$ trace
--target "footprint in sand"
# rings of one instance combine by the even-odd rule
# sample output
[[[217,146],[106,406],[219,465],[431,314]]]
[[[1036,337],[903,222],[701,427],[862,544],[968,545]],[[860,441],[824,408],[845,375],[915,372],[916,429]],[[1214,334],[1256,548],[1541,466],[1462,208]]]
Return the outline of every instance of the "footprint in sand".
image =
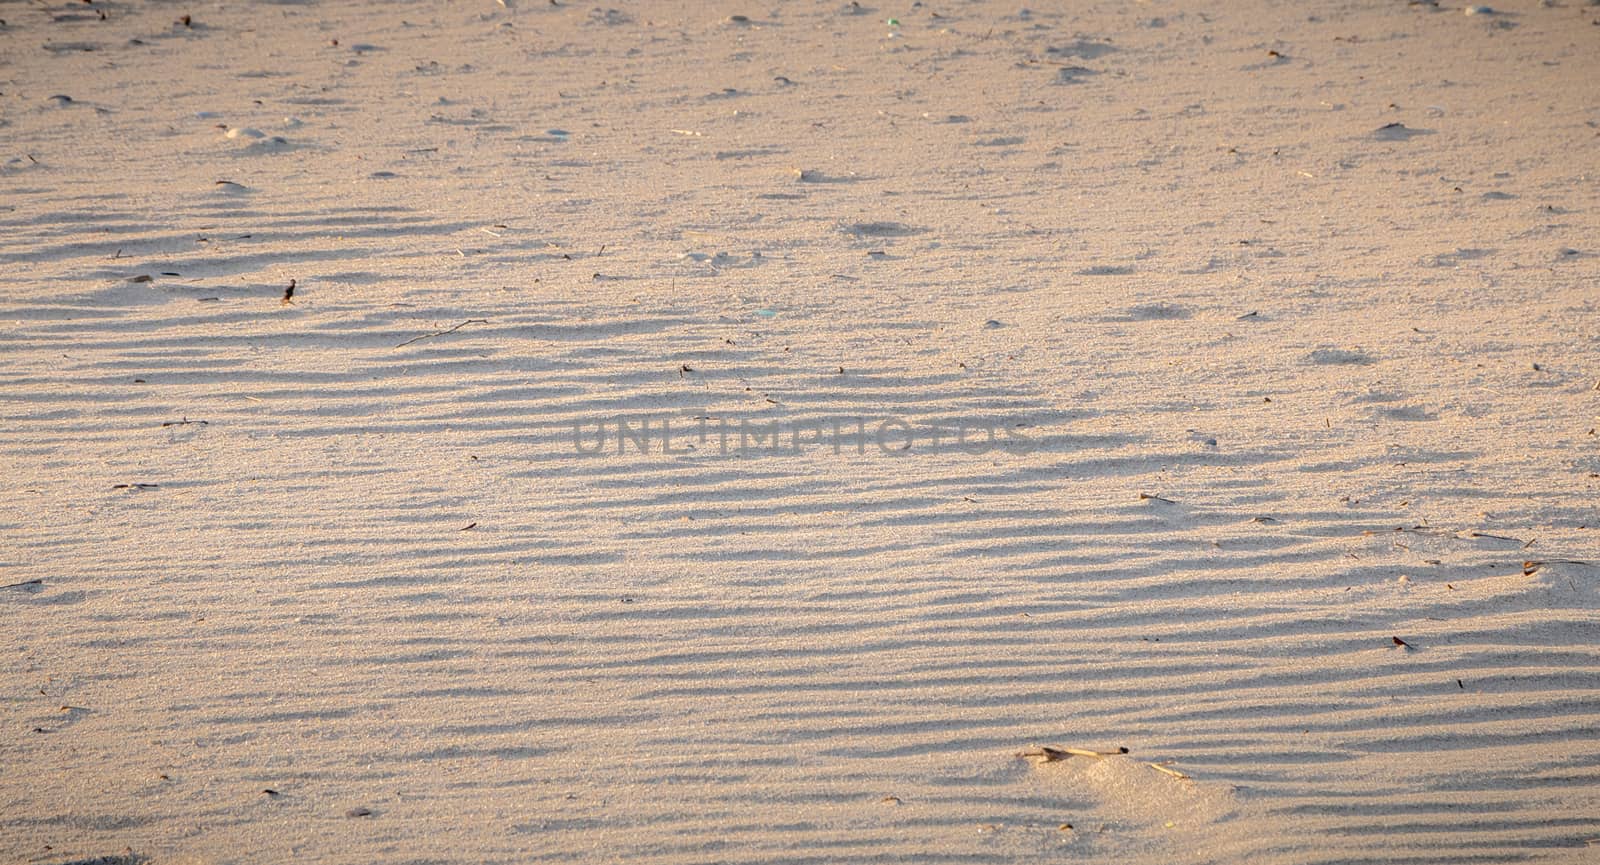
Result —
[[[1110,755],[1101,758],[1084,757],[1036,762],[1031,780],[1048,789],[1070,790],[1075,799],[1088,799],[1063,812],[1059,831],[1071,833],[1075,842],[1105,861],[1137,852],[1148,862],[1150,853],[1164,849],[1175,853],[1199,849],[1213,850],[1225,842],[1237,843],[1252,827],[1247,804],[1230,785],[1197,780],[1175,769],[1123,756]]]
[[[1374,362],[1373,358],[1359,348],[1344,348],[1322,347],[1310,352],[1307,359],[1310,363],[1320,365],[1367,365]]]

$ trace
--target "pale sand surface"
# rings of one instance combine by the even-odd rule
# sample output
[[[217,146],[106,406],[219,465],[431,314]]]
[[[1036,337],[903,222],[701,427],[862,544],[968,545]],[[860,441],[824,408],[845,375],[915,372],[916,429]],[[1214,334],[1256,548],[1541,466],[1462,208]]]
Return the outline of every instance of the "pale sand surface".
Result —
[[[1395,2],[865,3],[582,4],[46,2],[0,8],[0,645],[0,859],[29,863],[494,862],[1593,862],[1600,830],[1600,416],[1600,7],[1515,1],[1489,16]],[[791,424],[859,417],[926,429],[1003,424],[1033,445],[972,455],[917,439],[909,452],[722,453],[689,437],[694,418]],[[576,454],[571,425],[652,413],[673,423],[686,454]],[[1016,754],[1041,745],[1130,752],[1036,764]]]

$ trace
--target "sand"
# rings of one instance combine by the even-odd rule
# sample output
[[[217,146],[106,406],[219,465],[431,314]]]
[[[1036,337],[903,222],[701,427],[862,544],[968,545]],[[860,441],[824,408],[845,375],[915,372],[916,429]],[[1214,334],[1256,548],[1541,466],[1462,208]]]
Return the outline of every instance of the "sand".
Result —
[[[18,863],[1039,862],[1582,862],[1600,838],[1600,289],[1600,7],[1515,1],[1486,11],[1398,2],[1021,4],[984,0],[728,4],[53,1],[0,5],[0,762],[0,858]],[[1044,746],[1118,753],[1042,762],[1017,755]]]

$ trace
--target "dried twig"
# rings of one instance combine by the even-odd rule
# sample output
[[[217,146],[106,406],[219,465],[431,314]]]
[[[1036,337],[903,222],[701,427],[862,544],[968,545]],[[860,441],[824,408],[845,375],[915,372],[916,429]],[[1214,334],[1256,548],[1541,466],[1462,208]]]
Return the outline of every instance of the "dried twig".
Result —
[[[396,348],[403,347],[424,339],[452,333],[469,324],[477,323],[484,324],[488,323],[488,319],[469,319],[447,329],[421,335],[408,340],[397,345]]]
[[[1523,572],[1524,576],[1531,575],[1547,564],[1569,564],[1590,567],[1597,567],[1596,563],[1578,560],[1529,560],[1523,562]]]
[[[1170,504],[1177,504],[1174,500],[1169,499],[1156,495],[1144,493],[1139,494],[1139,500],[1151,500],[1158,501]]]
[[[1192,780],[1191,776],[1177,770],[1152,762],[1147,765],[1156,770],[1181,780]]]
[[[160,425],[165,428],[166,427],[188,425],[196,424],[201,425],[208,425],[210,422],[203,420],[190,420],[185,417],[179,421],[172,421],[164,422]]]
[[[1123,746],[1114,751],[1101,751],[1073,748],[1058,748],[1047,746],[1043,746],[1039,748],[1020,752],[1016,755],[1020,758],[1040,758],[1040,762],[1054,762],[1067,759],[1072,756],[1080,756],[1101,759],[1110,756],[1115,756],[1127,754],[1129,749]]]

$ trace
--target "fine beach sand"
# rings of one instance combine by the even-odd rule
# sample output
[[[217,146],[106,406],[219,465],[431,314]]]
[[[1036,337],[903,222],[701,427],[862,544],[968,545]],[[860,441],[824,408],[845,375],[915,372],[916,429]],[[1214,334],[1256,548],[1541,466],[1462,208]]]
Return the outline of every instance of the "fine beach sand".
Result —
[[[39,1],[0,4],[0,861],[24,863],[1037,862],[1592,862],[1600,843],[1600,5],[1514,1],[1488,12],[1399,1],[1023,4],[984,0],[659,3]],[[699,435],[706,429],[802,431],[799,450]],[[674,430],[643,453],[613,423],[649,418]],[[997,430],[992,448],[931,437],[958,428]],[[1048,746],[1115,753],[1048,760],[1018,756]]]

